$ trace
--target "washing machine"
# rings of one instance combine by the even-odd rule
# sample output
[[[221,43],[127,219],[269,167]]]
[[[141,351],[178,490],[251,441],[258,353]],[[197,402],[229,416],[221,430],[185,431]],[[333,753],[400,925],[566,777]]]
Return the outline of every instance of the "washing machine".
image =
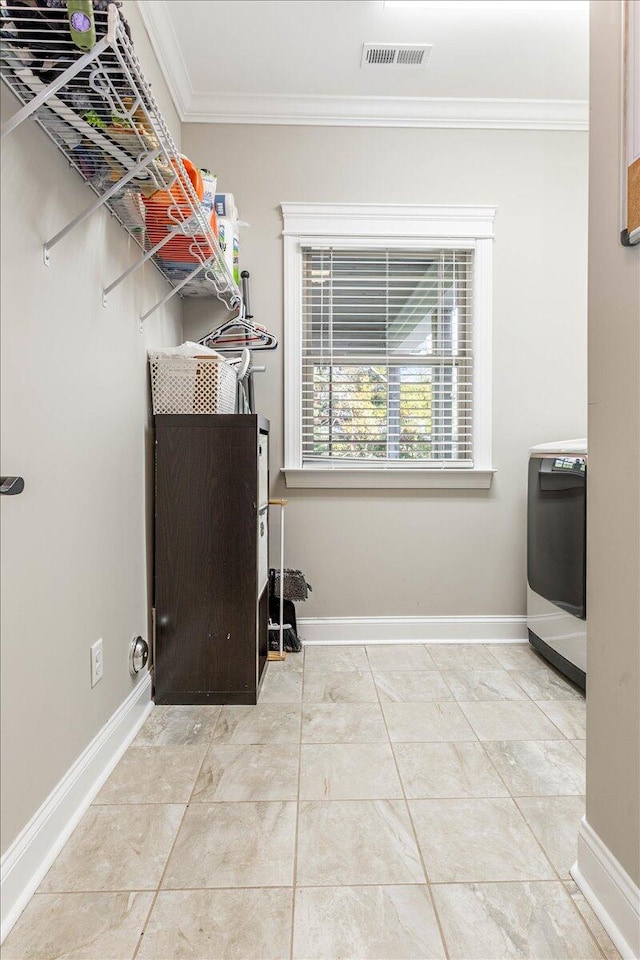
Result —
[[[527,511],[527,623],[530,642],[538,652],[570,679],[584,689],[586,685],[587,656],[586,645],[587,616],[586,603],[586,506],[587,484],[587,443],[585,439],[535,445],[529,452]]]

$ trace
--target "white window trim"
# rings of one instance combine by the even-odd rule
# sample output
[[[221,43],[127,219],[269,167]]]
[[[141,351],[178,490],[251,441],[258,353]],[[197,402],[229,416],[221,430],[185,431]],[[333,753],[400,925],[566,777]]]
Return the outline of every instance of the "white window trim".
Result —
[[[375,204],[296,203],[282,203],[284,250],[284,275],[285,463],[282,469],[288,487],[368,488],[490,488],[494,471],[491,461],[492,262],[495,208],[484,206],[442,206]],[[474,333],[474,467],[468,468],[410,466],[404,467],[345,465],[302,466],[302,407],[302,284],[302,249],[309,246],[359,247],[365,241],[368,248],[388,247],[390,239],[408,248],[419,249],[434,246],[475,250],[473,327]]]

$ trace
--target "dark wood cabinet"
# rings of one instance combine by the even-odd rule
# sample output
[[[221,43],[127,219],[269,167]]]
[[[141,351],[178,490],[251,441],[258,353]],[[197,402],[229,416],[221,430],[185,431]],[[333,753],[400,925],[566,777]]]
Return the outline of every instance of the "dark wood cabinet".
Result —
[[[255,415],[157,415],[156,420],[155,567],[154,697],[157,704],[256,704],[268,652],[267,584],[268,574],[268,421]]]

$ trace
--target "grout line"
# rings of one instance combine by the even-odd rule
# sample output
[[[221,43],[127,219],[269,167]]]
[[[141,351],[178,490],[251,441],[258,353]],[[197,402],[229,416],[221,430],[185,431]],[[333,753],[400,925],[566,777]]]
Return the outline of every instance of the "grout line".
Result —
[[[162,883],[170,860],[173,853],[184,822],[189,806],[188,801],[184,808],[183,814],[174,837],[154,894],[145,922],[138,938],[138,941],[132,956],[132,960],[136,960],[146,931],[160,891],[162,887]],[[193,790],[199,777],[207,755],[209,750],[205,750],[202,760],[198,768],[194,782]],[[216,727],[218,721],[216,720]]]
[[[34,894],[34,898],[50,896],[61,897],[73,897],[113,893],[135,894],[140,893],[195,892],[215,892],[223,890],[251,890],[276,889],[289,890],[293,889],[291,885],[281,884],[254,886],[249,884],[234,887],[228,886],[203,886],[181,887],[165,886],[160,891],[152,888],[132,889],[115,888],[75,891],[53,891]],[[430,880],[428,886],[467,886],[471,884],[513,884],[534,883],[555,884],[560,883],[564,886],[574,881],[570,878],[536,878],[513,880]],[[346,886],[365,887],[384,887],[388,886],[423,887],[427,885],[424,881],[394,881],[393,883],[361,882],[354,884],[318,883],[301,883],[296,886],[301,889],[330,888],[341,889]]]
[[[526,825],[530,831],[536,842],[552,868],[563,887],[565,893],[571,901],[573,909],[577,912],[601,955],[605,957],[604,952],[579,909],[577,905],[565,887],[566,879],[560,875],[560,872],[547,854],[538,838],[529,824],[525,815],[518,804],[518,800],[523,799],[529,799],[525,796],[514,797],[507,784],[501,775],[498,769],[493,762],[489,753],[485,748],[485,742],[481,742],[484,752],[491,765],[509,793],[510,797],[515,804]],[[547,800],[557,796],[569,797],[580,796],[584,798],[583,794],[568,795],[564,794],[554,795],[541,796],[531,795],[533,799],[540,799]],[[541,741],[557,743],[557,741]],[[576,842],[577,840],[577,826],[576,828]],[[548,881],[538,881],[541,882],[550,882]]]
[[[118,803],[96,805],[107,808],[138,806],[178,806],[193,805],[204,806],[271,803],[296,803],[295,796],[240,800],[228,799],[176,801],[161,803]],[[409,797],[408,800],[435,801],[501,799],[528,800],[528,799],[551,800],[561,798],[568,799],[585,796],[583,792],[578,793],[540,794],[499,794],[495,793],[479,795],[448,795]],[[399,795],[395,797],[341,797],[335,798],[319,797],[312,800],[301,800],[301,802],[339,802],[343,803],[404,799]],[[302,744],[302,746],[376,746],[387,745],[383,742],[371,743],[341,743],[311,744]],[[474,741],[444,741],[437,744],[453,746],[464,743],[470,743]],[[409,746],[421,746],[423,743],[413,743]],[[250,744],[245,746],[265,746],[262,744]],[[295,746],[294,743],[274,746]],[[404,744],[394,744],[391,746],[399,746]],[[434,742],[424,742],[429,745]]]
[[[379,706],[387,734],[389,746],[394,763],[410,825],[425,879],[426,890],[433,912],[445,956],[449,960],[449,951],[440,919],[430,887],[429,876],[410,808],[394,748],[393,742],[390,735],[377,684],[375,684]],[[365,652],[368,659],[368,653],[365,646]]]
[[[563,879],[561,882],[564,893],[571,903],[573,909],[577,914],[595,946],[601,955],[606,960],[606,955],[595,934],[592,930],[573,898],[567,889],[566,884],[568,881]]]
[[[289,951],[289,957],[293,958],[295,923],[295,916],[297,881],[298,851],[300,800],[301,767],[302,751],[303,706],[301,706],[300,722],[299,727],[298,758],[296,814],[294,833],[292,876],[291,911],[291,925]],[[303,659],[301,702],[304,704],[304,687],[306,671]]]

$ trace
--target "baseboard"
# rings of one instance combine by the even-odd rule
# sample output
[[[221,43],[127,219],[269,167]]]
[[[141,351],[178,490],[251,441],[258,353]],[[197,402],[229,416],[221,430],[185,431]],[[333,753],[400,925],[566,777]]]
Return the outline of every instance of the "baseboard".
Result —
[[[1,886],[0,896],[2,909],[0,935],[0,943],[5,938],[91,802],[135,736],[151,709],[151,678],[148,673],[135,687],[68,771],[0,860]]]
[[[579,888],[594,911],[624,960],[638,960],[640,956],[640,890],[596,832],[583,817],[580,824],[578,836],[578,859],[570,872]]]
[[[298,618],[298,631],[305,644],[448,643],[505,643],[522,642],[527,641],[526,616],[480,616],[416,617],[399,617]]]

